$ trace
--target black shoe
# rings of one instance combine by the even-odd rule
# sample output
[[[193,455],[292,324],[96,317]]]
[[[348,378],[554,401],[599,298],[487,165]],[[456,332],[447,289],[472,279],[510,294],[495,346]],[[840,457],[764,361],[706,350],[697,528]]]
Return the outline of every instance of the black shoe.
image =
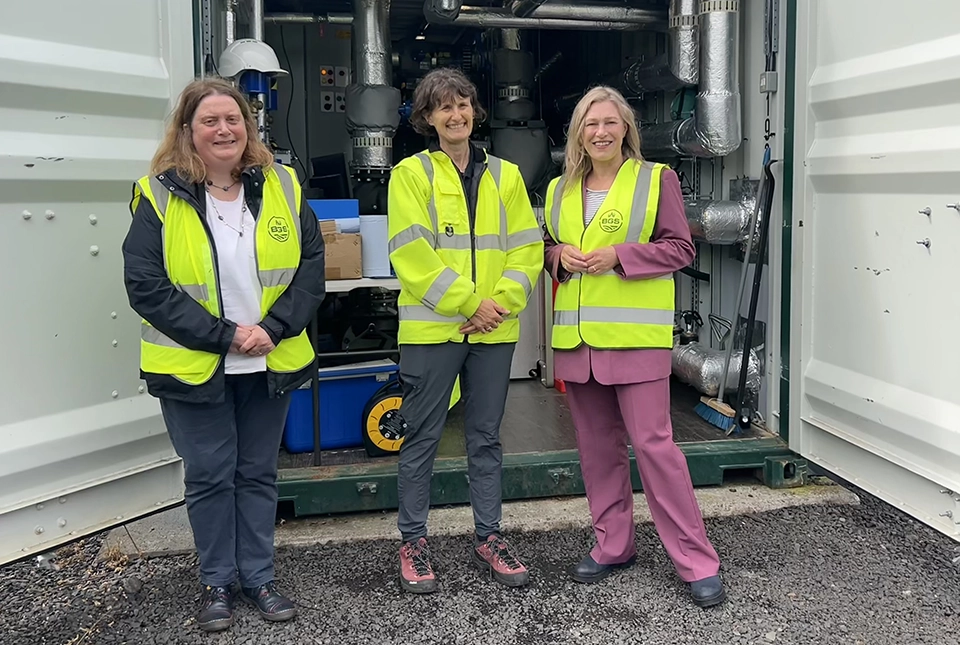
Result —
[[[242,595],[246,601],[256,606],[261,616],[266,620],[274,622],[280,622],[289,620],[295,617],[298,612],[294,603],[276,590],[276,584],[272,581],[255,588],[242,588]]]
[[[713,576],[705,579],[689,583],[690,590],[694,604],[704,608],[719,604],[724,601],[726,594],[721,580],[719,576]]]
[[[231,588],[218,586],[217,587],[205,586],[202,595],[202,603],[197,622],[200,629],[207,632],[213,632],[225,630],[232,626],[234,621],[233,611],[234,607],[234,593]]]
[[[615,570],[629,567],[636,562],[636,555],[631,556],[628,560],[622,563],[604,565],[598,564],[589,553],[574,567],[569,572],[571,576],[575,581],[583,583],[594,583],[603,579],[609,575]]]

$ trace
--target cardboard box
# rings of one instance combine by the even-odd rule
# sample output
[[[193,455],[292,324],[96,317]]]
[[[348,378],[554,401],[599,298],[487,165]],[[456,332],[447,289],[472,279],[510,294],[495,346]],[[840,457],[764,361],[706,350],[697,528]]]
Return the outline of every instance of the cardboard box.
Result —
[[[325,268],[327,280],[335,280],[358,279],[362,277],[362,266],[361,235],[355,234],[324,233],[323,237],[325,245]]]

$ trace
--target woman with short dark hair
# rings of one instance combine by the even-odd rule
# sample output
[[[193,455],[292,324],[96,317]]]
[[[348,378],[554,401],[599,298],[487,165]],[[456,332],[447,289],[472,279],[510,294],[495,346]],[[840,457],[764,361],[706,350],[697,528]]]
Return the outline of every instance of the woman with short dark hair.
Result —
[[[502,453],[499,430],[506,400],[513,352],[520,333],[519,314],[527,304],[544,262],[542,236],[517,165],[490,155],[469,140],[476,121],[484,117],[475,86],[457,69],[437,69],[427,74],[416,88],[411,119],[416,130],[431,139],[428,149],[404,159],[393,169],[388,191],[389,255],[402,288],[398,299],[399,316],[400,374],[403,385],[402,414],[408,426],[400,451],[398,474],[401,585],[413,593],[430,593],[438,588],[426,540],[432,470],[455,382],[459,375],[465,408],[465,430],[471,503],[477,532],[472,561],[499,582],[512,587],[527,584],[530,574],[500,534]]]

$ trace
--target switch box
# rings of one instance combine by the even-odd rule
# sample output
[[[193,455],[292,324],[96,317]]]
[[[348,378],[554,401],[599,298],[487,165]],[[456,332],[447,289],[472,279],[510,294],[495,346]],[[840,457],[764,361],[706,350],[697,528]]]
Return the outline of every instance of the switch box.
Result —
[[[347,87],[350,82],[350,71],[348,67],[340,66],[335,67],[335,85],[338,87]]]
[[[335,99],[335,108],[337,112],[345,112],[345,96],[342,94],[336,94]]]
[[[333,66],[328,66],[324,65],[320,67],[320,82],[322,87],[332,87],[336,84],[335,75],[335,71]]]
[[[774,93],[778,91],[778,79],[777,72],[769,71],[761,72],[760,79],[760,93]]]
[[[321,112],[335,112],[335,107],[334,92],[330,91],[322,91],[321,94]]]

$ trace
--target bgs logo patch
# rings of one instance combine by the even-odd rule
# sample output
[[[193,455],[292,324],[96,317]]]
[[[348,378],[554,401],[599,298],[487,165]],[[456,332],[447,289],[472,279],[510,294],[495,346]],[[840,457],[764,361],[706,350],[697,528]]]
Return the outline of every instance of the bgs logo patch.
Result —
[[[618,231],[621,227],[623,223],[623,217],[617,210],[610,210],[599,216],[599,227],[605,232],[610,233]]]
[[[290,236],[289,228],[284,219],[278,216],[273,216],[268,223],[268,232],[271,238],[279,242],[286,242]]]

